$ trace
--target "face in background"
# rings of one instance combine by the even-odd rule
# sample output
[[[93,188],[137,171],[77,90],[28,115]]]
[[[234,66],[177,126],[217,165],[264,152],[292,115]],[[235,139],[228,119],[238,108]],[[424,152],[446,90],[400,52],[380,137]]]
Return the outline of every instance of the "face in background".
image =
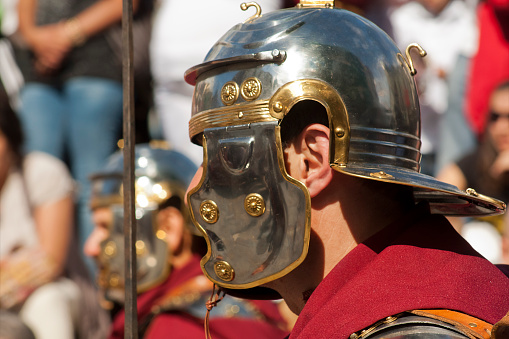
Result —
[[[498,154],[509,150],[509,85],[504,88],[497,90],[494,92],[490,99],[490,109],[488,127],[488,133]]]
[[[145,211],[144,215],[137,220],[136,251],[136,266],[137,286],[138,294],[149,290],[158,285],[166,279],[173,268],[179,268],[187,264],[192,256],[192,237],[187,228],[184,217],[178,208],[171,206],[159,210]],[[125,273],[124,262],[123,208],[117,204],[109,206],[100,206],[93,208],[92,213],[94,228],[84,246],[84,253],[95,259],[98,271],[95,278],[103,296],[101,303],[105,308],[110,309],[114,303],[123,304],[124,296]]]
[[[177,208],[171,206],[154,213],[158,232],[163,230],[164,238],[162,238],[166,243],[171,254],[171,264],[174,266],[179,266],[184,264],[191,254],[191,237],[190,233],[187,229],[185,218]],[[112,209],[108,207],[99,207],[93,209],[92,216],[94,227],[84,246],[84,254],[95,259],[99,267],[101,262],[98,259],[102,251],[101,244],[110,237],[110,231],[113,226],[114,218]]]
[[[94,228],[92,232],[89,237],[88,237],[84,246],[84,253],[88,256],[97,259],[101,252],[101,243],[109,237],[110,233],[110,229],[112,225],[113,219],[113,214],[111,210],[107,207],[101,207],[95,208],[92,212],[92,217],[94,225]]]
[[[165,232],[165,240],[171,252],[177,255],[183,251],[183,242],[185,230],[185,221],[180,211],[174,207],[167,207],[158,212],[155,218],[158,229]],[[101,243],[109,237],[113,221],[113,215],[112,210],[108,207],[93,208],[92,216],[94,228],[87,240],[84,247],[84,251],[86,255],[95,258],[99,257],[101,250]]]

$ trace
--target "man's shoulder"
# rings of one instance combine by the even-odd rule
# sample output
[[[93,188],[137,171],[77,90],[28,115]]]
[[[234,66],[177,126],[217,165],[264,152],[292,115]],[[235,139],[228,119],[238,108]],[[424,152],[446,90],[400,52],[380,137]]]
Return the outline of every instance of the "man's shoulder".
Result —
[[[492,329],[492,325],[481,320],[462,313],[449,310],[423,310],[421,311],[411,311],[388,317],[374,324],[369,327],[351,335],[350,339],[364,338],[369,339],[394,338],[414,338],[418,337],[451,339],[454,338],[463,338],[482,337]]]

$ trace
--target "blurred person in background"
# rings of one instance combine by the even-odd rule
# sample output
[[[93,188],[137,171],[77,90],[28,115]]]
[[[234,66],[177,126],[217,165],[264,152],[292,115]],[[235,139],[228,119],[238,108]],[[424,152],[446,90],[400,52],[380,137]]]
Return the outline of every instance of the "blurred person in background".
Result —
[[[477,47],[477,30],[474,7],[462,0],[412,0],[394,10],[390,16],[395,41],[402,51],[411,43],[419,43],[428,54],[424,59],[414,58],[418,72],[416,78],[419,92],[422,124],[422,154],[421,172],[430,175],[435,175],[435,165],[437,152],[441,148],[448,150],[449,146],[441,144],[439,129],[443,116],[447,110],[449,97],[448,84],[448,78],[458,63],[459,58],[468,58],[474,53]],[[461,62],[460,76],[464,78],[468,63]]]
[[[81,299],[80,289],[74,282],[63,275],[72,235],[73,223],[73,182],[64,163],[50,155],[39,152],[31,152],[25,155],[22,150],[23,140],[21,127],[16,115],[10,106],[6,92],[0,87],[0,308],[19,315],[20,319],[32,329],[37,339],[65,339],[74,338]]]
[[[509,200],[509,78],[496,87],[490,97],[488,111],[486,115],[488,119],[483,139],[480,145],[472,152],[459,160],[448,165],[437,175],[438,179],[452,184],[463,190],[470,188],[503,201],[507,204]],[[489,223],[481,222],[463,224],[463,219],[454,220],[456,226],[469,241],[480,244],[476,247],[488,257],[497,263],[501,261],[501,236],[503,227],[502,217],[488,219]]]
[[[190,159],[178,152],[160,145],[138,144],[135,151],[135,185],[137,228],[137,278],[138,296],[137,301],[140,338],[204,338],[205,303],[212,293],[212,284],[202,273],[199,263],[206,250],[205,241],[191,223],[188,211],[184,204],[184,192],[197,168]],[[96,259],[99,268],[98,283],[103,295],[103,304],[112,309],[113,321],[109,338],[124,338],[124,311],[122,307],[124,300],[124,249],[122,190],[123,156],[120,151],[111,156],[105,168],[92,176],[92,190],[91,205],[95,227],[85,245],[85,253]],[[218,307],[210,312],[210,328],[213,338],[284,338],[286,325],[275,304],[269,301],[245,301],[226,296],[221,303],[225,307]]]
[[[477,20],[479,28],[479,46],[476,53],[473,57],[469,71],[469,75],[467,83],[465,105],[466,114],[471,128],[480,140],[486,130],[485,126],[489,120],[487,116],[491,93],[503,81],[509,78],[509,0],[480,0],[477,9]]]
[[[44,152],[66,161],[70,165],[71,174],[78,184],[76,214],[79,240],[82,245],[93,228],[87,204],[90,192],[88,178],[91,173],[100,169],[107,157],[115,151],[117,141],[122,129],[122,66],[114,48],[108,40],[109,30],[120,21],[122,13],[122,0],[18,0],[19,28],[25,48],[18,52],[17,60],[26,82],[20,93],[21,106],[19,111],[24,132],[27,138],[25,148],[29,151],[35,150]],[[134,10],[138,8],[138,0],[133,0]],[[93,269],[93,264],[90,260],[88,268]]]
[[[476,52],[468,58],[461,54],[456,64],[448,79],[449,89],[449,97],[448,108],[440,128],[440,139],[441,145],[437,153],[436,174],[451,162],[455,162],[472,151],[483,138],[487,117],[490,94],[500,82],[509,77],[509,0],[464,0],[475,6],[478,31]]]

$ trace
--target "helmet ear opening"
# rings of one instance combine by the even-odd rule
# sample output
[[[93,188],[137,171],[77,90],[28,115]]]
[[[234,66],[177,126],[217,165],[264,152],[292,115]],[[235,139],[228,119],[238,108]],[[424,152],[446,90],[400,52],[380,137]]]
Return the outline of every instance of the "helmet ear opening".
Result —
[[[337,91],[329,84],[323,81],[312,79],[300,79],[286,84],[279,88],[269,101],[269,110],[271,115],[276,118],[284,120],[289,113],[295,109],[300,108],[299,103],[305,103],[306,106],[319,104],[324,108],[327,114],[327,123],[319,122],[329,127],[330,131],[330,144],[329,161],[331,165],[343,167],[348,163],[350,140],[350,127],[349,120],[345,104]],[[316,110],[321,110],[318,106],[308,107],[308,110],[300,118],[304,123],[309,120],[308,115],[314,116]],[[309,124],[305,124],[301,129]]]
[[[293,105],[280,123],[281,129],[281,138],[283,149],[296,138],[306,126],[316,123],[321,124],[330,128],[329,121],[326,108],[320,103],[311,99],[307,99],[300,101]]]

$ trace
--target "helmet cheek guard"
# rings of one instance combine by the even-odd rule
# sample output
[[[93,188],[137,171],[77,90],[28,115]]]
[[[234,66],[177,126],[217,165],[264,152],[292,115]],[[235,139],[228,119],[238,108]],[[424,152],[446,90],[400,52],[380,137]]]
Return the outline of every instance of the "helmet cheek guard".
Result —
[[[205,129],[204,134],[204,148],[206,153],[203,174],[200,184],[191,191],[188,199],[192,212],[192,219],[204,234],[208,245],[208,252],[202,260],[202,267],[209,279],[226,288],[250,288],[278,278],[287,273],[302,262],[307,254],[310,231],[310,196],[305,186],[287,175],[284,165],[277,121],[230,127]]]
[[[142,293],[164,281],[170,273],[170,263],[171,255],[166,238],[166,232],[158,227],[157,218],[159,211],[167,207],[175,207],[182,213],[186,226],[196,235],[196,230],[190,223],[188,209],[184,207],[185,191],[190,182],[197,167],[189,158],[182,154],[156,142],[148,144],[137,144],[135,150],[136,244],[136,266],[137,292]],[[92,189],[90,208],[107,208],[111,213],[111,220],[108,219],[108,236],[100,245],[101,249],[98,259],[98,274],[97,281],[105,300],[120,303],[124,303],[125,287],[125,259],[123,219],[123,153],[119,151],[111,155],[103,171],[91,175]],[[111,306],[104,303],[106,307]]]
[[[157,232],[157,227],[155,217],[155,212],[148,209],[143,211],[138,210],[136,244],[136,255],[137,269],[136,273],[137,283],[137,292],[141,293],[162,282],[168,276],[170,267],[169,265],[170,255],[166,241],[163,240],[161,234]],[[119,303],[123,303],[125,294],[125,267],[123,223],[123,209],[122,205],[112,205],[110,208],[113,214],[113,221],[110,227],[109,237],[101,243],[101,253],[98,258],[99,262],[98,283],[99,287],[104,291],[104,299]]]
[[[298,7],[257,15],[231,29],[211,48],[203,63],[187,70],[185,80],[195,87],[189,131],[191,140],[203,144],[205,154],[202,182],[187,194],[193,221],[207,239],[208,252],[202,261],[202,268],[207,276],[219,285],[231,289],[250,289],[285,275],[303,261],[307,253],[310,231],[310,200],[308,191],[303,184],[288,176],[285,169],[279,129],[281,122],[299,101],[314,100],[326,109],[330,131],[330,166],[336,171],[364,179],[380,181],[413,187],[415,202],[427,201],[433,213],[448,215],[493,215],[503,213],[506,204],[469,190],[464,192],[455,187],[420,173],[420,116],[418,96],[413,76],[415,72],[409,50],[417,47],[422,57],[426,53],[416,44],[409,45],[404,56],[385,32],[364,18],[348,11],[331,7],[333,1],[302,1]]]

